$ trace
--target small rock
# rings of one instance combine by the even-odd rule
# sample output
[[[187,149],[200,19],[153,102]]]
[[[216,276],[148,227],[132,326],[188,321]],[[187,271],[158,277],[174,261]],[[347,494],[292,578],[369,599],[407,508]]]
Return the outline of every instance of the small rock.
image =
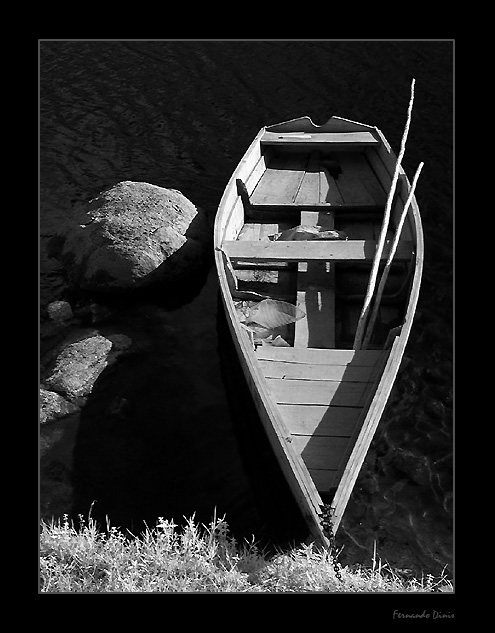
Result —
[[[79,409],[73,403],[69,402],[61,395],[52,391],[48,391],[44,389],[40,389],[40,423],[45,424],[53,420],[67,416],[77,411]]]
[[[73,318],[73,314],[72,309],[69,303],[65,301],[54,301],[47,306],[47,310],[49,318],[54,321],[58,322],[62,322]]]
[[[96,335],[67,345],[56,358],[55,366],[44,383],[48,389],[62,394],[70,399],[86,395],[90,392],[98,377],[108,364],[108,356],[112,348],[112,342],[101,335]]]

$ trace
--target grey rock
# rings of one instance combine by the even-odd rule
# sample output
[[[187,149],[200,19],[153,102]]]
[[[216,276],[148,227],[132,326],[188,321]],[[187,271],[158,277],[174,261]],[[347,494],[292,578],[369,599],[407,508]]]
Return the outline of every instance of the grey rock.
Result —
[[[70,399],[84,396],[91,392],[93,386],[98,377],[108,364],[108,357],[112,348],[112,342],[101,335],[96,335],[67,345],[59,354],[56,359],[54,368],[50,371],[49,375],[44,381],[44,386],[49,390],[60,393]]]
[[[48,316],[52,320],[57,322],[61,322],[66,321],[73,318],[73,314],[72,309],[69,303],[65,301],[55,301],[50,303],[47,307]]]
[[[78,407],[64,398],[64,397],[57,393],[43,389],[40,389],[40,424],[46,424],[56,419],[64,417],[77,411]]]
[[[77,221],[68,230],[62,247],[58,249],[60,259],[65,266],[72,281],[84,289],[96,291],[125,291],[161,283],[175,283],[198,270],[203,263],[211,242],[211,230],[205,213],[185,197],[181,192],[142,182],[123,181],[103,192],[77,211]]]

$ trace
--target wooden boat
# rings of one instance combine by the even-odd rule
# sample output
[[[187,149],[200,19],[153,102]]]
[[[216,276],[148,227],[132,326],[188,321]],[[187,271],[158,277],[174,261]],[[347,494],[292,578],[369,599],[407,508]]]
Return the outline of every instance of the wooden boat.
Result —
[[[419,210],[408,180],[401,166],[379,271],[383,270],[404,205],[407,213],[377,312],[376,322],[365,346],[353,344],[397,160],[383,134],[375,127],[333,116],[325,125],[317,126],[307,116],[262,128],[239,163],[227,185],[217,213],[214,232],[215,256],[221,294],[227,320],[247,382],[271,445],[310,531],[310,538],[328,545],[330,536],[324,519],[330,513],[336,532],[391,391],[411,329],[419,292],[423,259],[423,238]],[[264,302],[270,309],[272,336],[258,336],[256,319],[249,319]],[[297,320],[278,327],[277,308],[292,304]],[[319,237],[318,233],[339,239],[285,239],[285,236]]]

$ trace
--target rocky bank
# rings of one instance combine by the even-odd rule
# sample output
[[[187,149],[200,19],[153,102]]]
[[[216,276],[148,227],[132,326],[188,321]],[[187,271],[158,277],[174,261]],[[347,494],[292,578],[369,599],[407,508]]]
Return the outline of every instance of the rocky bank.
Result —
[[[79,425],[81,411],[98,378],[105,368],[113,364],[120,355],[129,351],[133,341],[127,336],[118,332],[101,335],[96,328],[87,327],[87,310],[79,310],[75,316],[69,302],[56,300],[47,306],[48,319],[41,324],[40,389],[39,394],[40,416],[40,439],[41,517],[59,516],[63,513],[69,513],[72,503],[72,472],[73,450]]]

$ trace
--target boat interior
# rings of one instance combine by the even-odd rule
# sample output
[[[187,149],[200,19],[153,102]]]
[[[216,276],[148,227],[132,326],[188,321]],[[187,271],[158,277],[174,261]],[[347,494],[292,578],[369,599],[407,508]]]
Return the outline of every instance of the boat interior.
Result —
[[[306,315],[276,330],[281,345],[253,341],[256,358],[272,398],[291,437],[291,446],[302,458],[322,500],[331,501],[362,426],[388,355],[393,333],[397,334],[406,310],[413,269],[412,226],[406,221],[380,304],[376,324],[366,349],[352,349],[383,219],[388,192],[382,183],[390,183],[390,174],[376,149],[381,143],[367,131],[362,143],[318,144],[261,143],[259,160],[245,178],[237,178],[234,210],[241,218],[234,233],[221,244],[236,277],[237,292],[232,298],[240,322],[258,302],[242,296],[245,291],[293,304]],[[301,225],[339,232],[340,239],[297,241],[277,240],[278,234]],[[395,197],[387,239],[391,240],[404,202],[401,180]],[[380,279],[387,252],[386,248],[378,275]]]
[[[266,167],[250,194],[241,179],[236,185],[243,203],[244,223],[236,239],[240,242],[264,242],[262,252],[251,245],[233,245],[227,251],[234,268],[239,290],[255,292],[297,305],[307,317],[285,327],[282,338],[291,346],[299,348],[352,349],[356,328],[366,291],[374,254],[381,228],[387,195],[369,157],[374,151],[367,148],[334,151],[295,147],[268,146],[262,152]],[[387,279],[369,349],[383,349],[390,330],[401,324],[407,299],[412,266],[411,242],[405,225],[402,240]],[[277,235],[299,225],[309,225],[337,231],[348,237],[345,241],[319,241],[319,251],[315,242],[309,242],[307,248],[312,248],[312,254],[304,254],[305,244],[298,243],[299,255],[293,255],[293,261],[270,251],[279,245],[273,241]],[[393,215],[386,238],[392,240],[395,230]],[[330,260],[325,253],[330,249],[336,251]],[[385,262],[383,258],[379,271],[379,279]]]

